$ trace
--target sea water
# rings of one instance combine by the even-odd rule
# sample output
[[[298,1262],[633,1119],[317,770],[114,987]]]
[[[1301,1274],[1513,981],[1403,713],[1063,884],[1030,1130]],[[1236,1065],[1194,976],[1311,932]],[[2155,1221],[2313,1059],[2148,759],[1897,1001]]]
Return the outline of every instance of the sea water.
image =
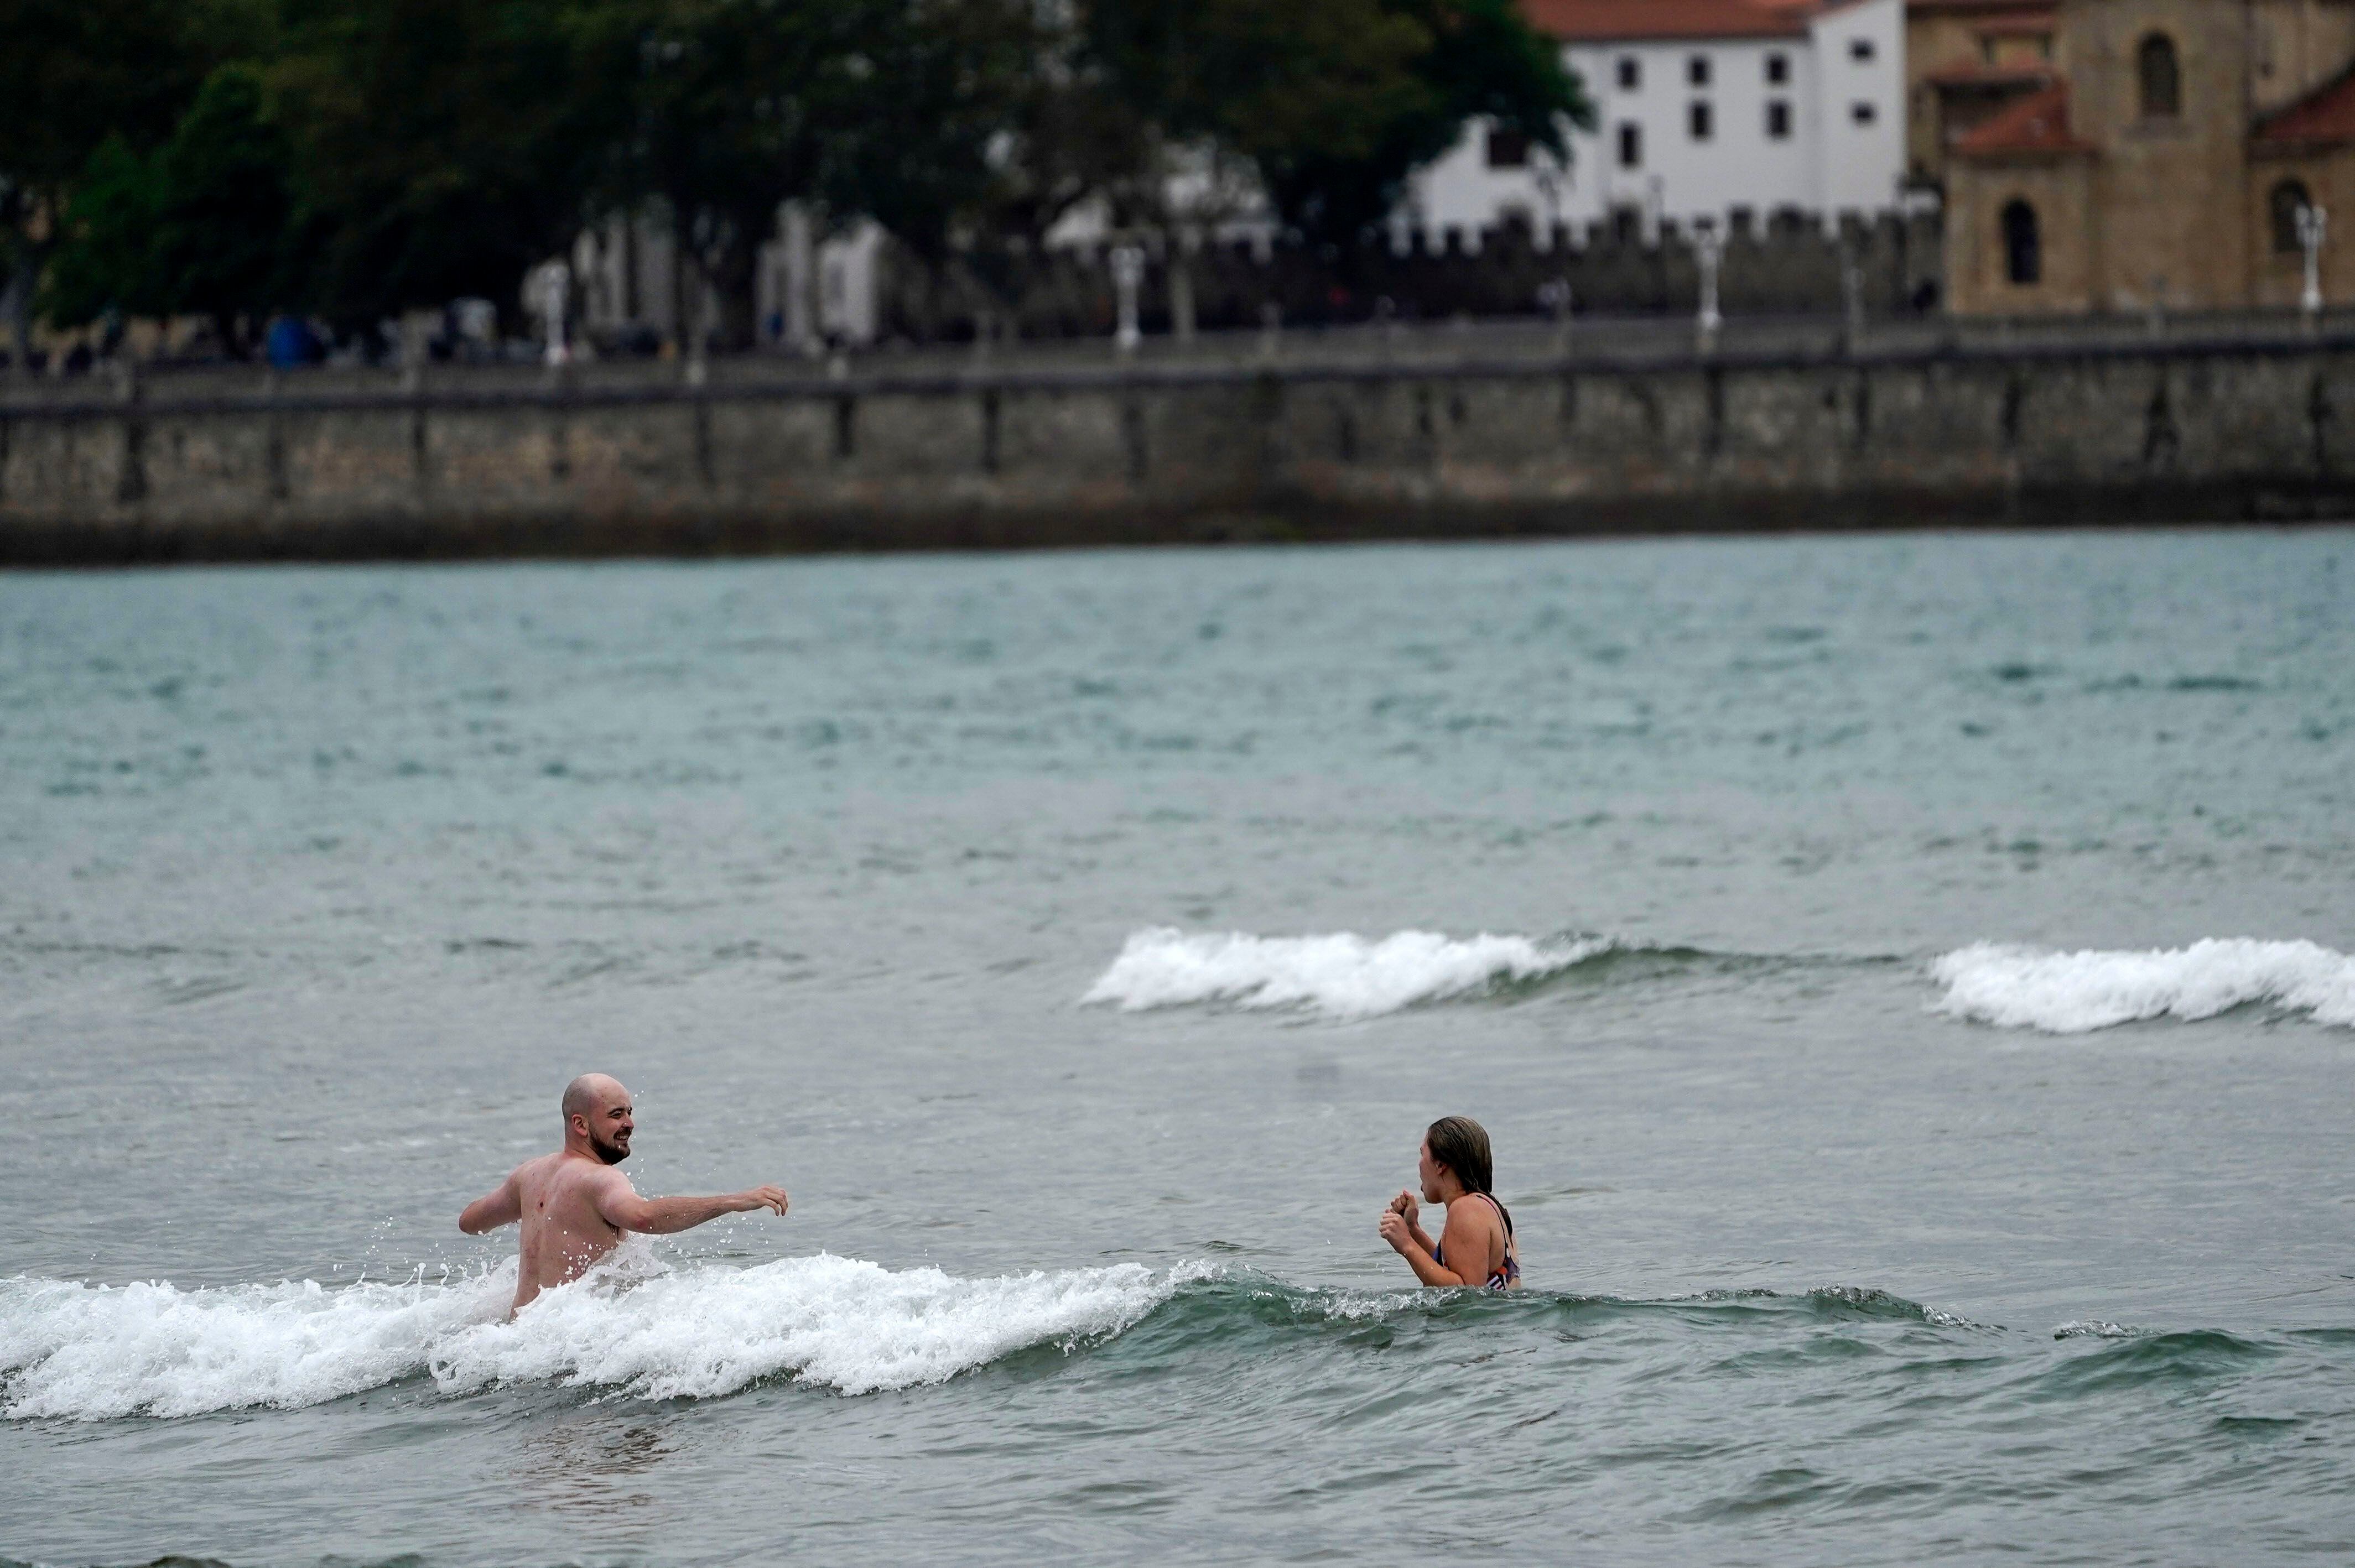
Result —
[[[0,1557],[32,1563],[452,1563],[1406,1561],[1466,1553],[1600,1562],[2292,1562],[2355,1552],[2355,535],[2325,531],[1872,538],[0,577],[0,1111],[10,1177],[0,1237]],[[783,1183],[794,1207],[642,1243],[509,1321],[513,1235],[460,1236],[456,1211],[556,1138],[562,1082],[595,1067],[637,1095],[636,1181],[653,1194]],[[1509,1297],[1418,1290],[1375,1226],[1442,1112],[1487,1124],[1529,1287]]]

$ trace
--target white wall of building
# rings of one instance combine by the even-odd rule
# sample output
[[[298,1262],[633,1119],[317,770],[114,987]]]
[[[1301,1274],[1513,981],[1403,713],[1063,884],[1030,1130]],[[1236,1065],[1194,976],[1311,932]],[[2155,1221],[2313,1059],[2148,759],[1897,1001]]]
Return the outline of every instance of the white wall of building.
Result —
[[[1526,214],[1542,236],[1557,221],[1586,230],[1630,209],[1644,220],[1727,223],[1738,208],[1763,218],[1777,209],[1795,208],[1823,219],[1894,209],[1904,163],[1903,0],[1858,0],[1812,17],[1802,35],[1747,38],[1648,39],[1570,43],[1562,53],[1597,110],[1594,130],[1573,132],[1568,169],[1534,149],[1523,168],[1492,167],[1486,122],[1472,122],[1454,150],[1415,177],[1399,227],[1421,228],[1434,246],[1454,228],[1471,244],[1480,231]],[[1621,133],[1632,126],[1638,143],[1633,164],[1622,158]],[[1774,135],[1769,107],[1780,103],[1787,112],[1787,132]],[[1709,135],[1694,135],[1694,105],[1708,106]],[[1694,61],[1704,62],[1705,84],[1691,79]]]
[[[1905,169],[1905,81],[1903,0],[1860,0],[1816,17],[1811,24],[1821,115],[1817,206],[1826,212],[1884,210],[1899,205],[1899,185]],[[1870,120],[1859,117],[1865,107],[1871,111]]]
[[[1680,40],[1573,47],[1564,52],[1596,105],[1596,127],[1573,136],[1574,221],[1593,224],[1625,207],[1689,222],[1704,217],[1722,223],[1732,209],[1743,207],[1761,216],[1781,207],[1814,207],[1814,164],[1810,147],[1817,61],[1806,37],[1731,40]],[[1768,115],[1775,104],[1784,111],[1781,135],[1769,134]],[[1694,134],[1695,111],[1707,111],[1710,135]],[[1631,129],[1636,141],[1633,164],[1623,154],[1622,140]],[[1636,86],[1623,86],[1623,69],[1633,64]]]

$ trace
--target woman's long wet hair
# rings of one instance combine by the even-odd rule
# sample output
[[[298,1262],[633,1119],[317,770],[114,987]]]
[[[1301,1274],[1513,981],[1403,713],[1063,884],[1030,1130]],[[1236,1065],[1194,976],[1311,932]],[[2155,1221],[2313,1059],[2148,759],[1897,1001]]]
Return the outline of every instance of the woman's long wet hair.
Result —
[[[1433,1160],[1451,1171],[1468,1193],[1487,1194],[1493,1200],[1493,1159],[1490,1139],[1483,1126],[1468,1117],[1450,1115],[1440,1118],[1427,1128],[1426,1139]],[[1504,1216],[1508,1237],[1511,1232],[1510,1216],[1499,1201],[1497,1207]]]
[[[1426,1130],[1426,1139],[1433,1160],[1450,1170],[1468,1192],[1489,1193],[1493,1184],[1493,1160],[1490,1139],[1483,1127],[1470,1118],[1450,1115],[1433,1121]]]

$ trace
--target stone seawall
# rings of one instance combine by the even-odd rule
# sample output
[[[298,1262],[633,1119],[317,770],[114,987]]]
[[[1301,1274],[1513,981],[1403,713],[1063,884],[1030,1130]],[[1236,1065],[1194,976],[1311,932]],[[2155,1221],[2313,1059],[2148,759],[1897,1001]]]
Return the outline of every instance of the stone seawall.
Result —
[[[1729,355],[1676,360],[1185,367],[752,382],[190,397],[0,405],[0,562],[14,564],[1025,546],[1183,541],[1562,535],[1595,532],[2311,519],[2355,516],[2355,334],[2302,343],[2062,346],[1833,356]]]

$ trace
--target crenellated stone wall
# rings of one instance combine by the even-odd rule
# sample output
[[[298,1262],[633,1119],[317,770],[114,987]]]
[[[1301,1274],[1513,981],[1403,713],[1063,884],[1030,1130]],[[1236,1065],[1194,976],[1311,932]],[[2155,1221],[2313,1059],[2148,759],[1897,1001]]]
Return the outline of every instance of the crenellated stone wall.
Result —
[[[1669,223],[1650,233],[1631,214],[1618,226],[1596,226],[1574,241],[1566,227],[1541,246],[1532,233],[1509,226],[1433,248],[1421,241],[1402,252],[1378,242],[1344,256],[1327,256],[1296,244],[1209,246],[1183,260],[1164,249],[1149,252],[1140,291],[1140,316],[1147,334],[1167,332],[1173,322],[1172,268],[1184,265],[1196,321],[1202,329],[1257,327],[1269,305],[1292,325],[1362,322],[1383,315],[1428,322],[1542,314],[1542,291],[1567,282],[1581,313],[1690,313],[1698,301],[1700,270],[1692,233]],[[1739,219],[1723,238],[1720,305],[1730,314],[1838,314],[1848,308],[1850,269],[1859,305],[1878,320],[1916,313],[1940,295],[1944,250],[1936,215],[1844,219],[1831,230],[1793,211]],[[1103,248],[1071,247],[1035,255],[1007,268],[993,302],[971,287],[942,289],[920,270],[885,256],[884,330],[920,342],[970,339],[979,310],[1013,313],[1016,337],[1036,339],[1109,334],[1115,316],[1115,293]]]
[[[1853,356],[1754,354],[1676,359],[987,372],[684,386],[556,386],[411,394],[357,391],[0,405],[0,559],[13,564],[1054,546],[1254,538],[1441,537],[1615,531],[2309,519],[2355,515],[2355,335],[2304,343],[1971,348]]]

